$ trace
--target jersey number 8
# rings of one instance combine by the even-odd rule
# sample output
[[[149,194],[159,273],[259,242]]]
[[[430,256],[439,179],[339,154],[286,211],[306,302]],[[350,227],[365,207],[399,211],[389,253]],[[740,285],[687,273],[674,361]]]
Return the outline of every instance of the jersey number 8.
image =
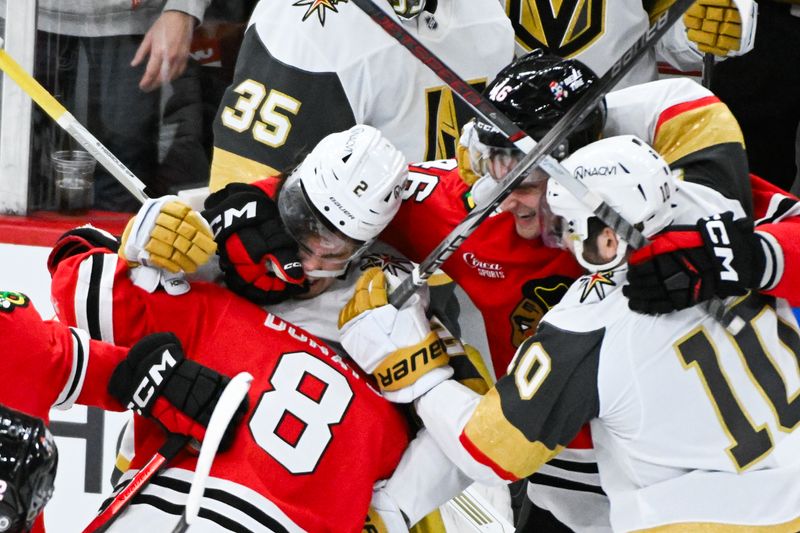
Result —
[[[321,360],[305,352],[290,352],[282,355],[269,381],[273,389],[263,393],[249,423],[250,430],[257,444],[293,474],[313,473],[332,438],[331,426],[341,423],[354,396],[347,378]]]

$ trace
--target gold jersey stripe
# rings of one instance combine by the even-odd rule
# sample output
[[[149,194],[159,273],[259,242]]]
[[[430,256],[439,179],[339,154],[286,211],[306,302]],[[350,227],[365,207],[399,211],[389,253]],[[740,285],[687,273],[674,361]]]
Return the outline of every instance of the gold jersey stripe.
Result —
[[[209,191],[212,193],[223,188],[228,184],[237,182],[246,183],[252,183],[271,176],[280,175],[279,171],[269,166],[216,147],[214,147],[210,175]]]
[[[713,523],[693,522],[688,522],[673,524],[638,530],[637,533],[751,533],[795,533],[800,530],[800,517],[782,524],[769,525],[765,526],[759,525],[746,525]]]
[[[537,441],[530,442],[521,431],[509,422],[503,414],[498,392],[494,387],[482,399],[464,429],[464,435],[476,449],[494,464],[489,466],[497,472],[498,468],[513,475],[518,479],[528,476],[560,452],[564,446],[556,446],[554,450]]]
[[[744,148],[744,139],[740,128],[734,117],[723,103],[718,102],[693,109],[689,109],[660,124],[655,135],[653,146],[669,165],[688,155],[719,144],[736,142],[741,144]]]

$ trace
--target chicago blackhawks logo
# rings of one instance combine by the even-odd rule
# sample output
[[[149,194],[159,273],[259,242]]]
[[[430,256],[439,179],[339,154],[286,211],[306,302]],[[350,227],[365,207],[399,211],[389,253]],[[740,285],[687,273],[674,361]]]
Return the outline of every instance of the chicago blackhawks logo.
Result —
[[[512,329],[512,343],[516,348],[527,338],[535,333],[538,324],[544,314],[557,303],[561,300],[572,282],[570,278],[559,276],[552,276],[547,278],[530,280],[525,283],[522,288],[522,299],[514,309],[510,318]]]
[[[8,291],[0,291],[0,311],[9,312],[13,311],[17,307],[25,307],[28,305],[29,299],[24,295],[20,293]]]
[[[316,14],[321,25],[324,26],[325,23],[327,10],[338,13],[337,5],[340,3],[347,3],[348,0],[298,0],[292,4],[293,6],[306,7],[307,9],[301,21],[305,21],[314,14]]]
[[[563,57],[570,57],[576,55],[590,45],[605,32],[604,23],[605,0],[505,0],[506,10],[512,23],[517,41],[528,50],[544,47],[554,54]]]

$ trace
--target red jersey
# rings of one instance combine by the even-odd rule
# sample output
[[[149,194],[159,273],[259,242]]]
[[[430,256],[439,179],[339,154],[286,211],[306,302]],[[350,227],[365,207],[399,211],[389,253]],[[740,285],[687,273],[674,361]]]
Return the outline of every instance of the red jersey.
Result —
[[[483,316],[494,370],[498,378],[504,375],[517,347],[534,332],[541,317],[560,300],[573,280],[580,276],[582,270],[570,253],[563,250],[546,247],[540,239],[525,240],[516,234],[513,217],[506,212],[488,218],[471,234],[442,266],[442,270],[464,289]],[[455,160],[441,160],[409,166],[409,185],[404,194],[401,208],[381,238],[412,260],[420,263],[469,213],[469,186],[460,178]]]
[[[198,282],[184,295],[174,297],[159,291],[150,294],[131,283],[128,266],[117,255],[98,249],[60,261],[54,272],[52,290],[59,316],[67,323],[84,325],[87,330],[128,346],[146,334],[171,330],[181,339],[186,355],[230,377],[246,370],[255,376],[249,394],[249,410],[236,435],[232,448],[215,459],[207,489],[199,517],[232,530],[330,532],[361,531],[375,482],[392,474],[408,441],[406,423],[396,408],[381,397],[364,377],[313,336],[216,285]],[[137,499],[119,522],[123,531],[139,531],[144,520],[176,520],[169,510],[184,503],[195,464],[195,457],[183,452]],[[135,416],[135,452],[130,469],[140,468],[164,441],[164,432],[152,421]],[[84,390],[79,400],[94,405],[106,396],[107,377],[93,382],[94,393]],[[127,518],[136,522],[123,529]]]

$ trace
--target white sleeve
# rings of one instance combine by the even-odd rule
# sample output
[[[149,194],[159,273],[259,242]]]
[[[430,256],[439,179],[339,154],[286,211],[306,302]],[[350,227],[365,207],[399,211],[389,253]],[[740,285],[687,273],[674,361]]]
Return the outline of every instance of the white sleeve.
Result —
[[[416,405],[417,412],[434,441],[448,458],[452,462],[471,479],[489,485],[507,484],[508,482],[497,476],[492,469],[478,462],[462,445],[459,438],[463,430],[482,397],[470,389],[451,379],[437,386],[417,400]]]
[[[686,28],[682,16],[664,35],[655,45],[656,60],[668,63],[675,68],[685,72],[702,70],[703,64],[703,55],[690,45],[686,33]]]
[[[395,471],[382,490],[391,498],[407,517],[411,525],[415,524],[425,516],[459,494],[472,483],[447,457],[435,442],[427,430],[422,429],[410,443]]]

